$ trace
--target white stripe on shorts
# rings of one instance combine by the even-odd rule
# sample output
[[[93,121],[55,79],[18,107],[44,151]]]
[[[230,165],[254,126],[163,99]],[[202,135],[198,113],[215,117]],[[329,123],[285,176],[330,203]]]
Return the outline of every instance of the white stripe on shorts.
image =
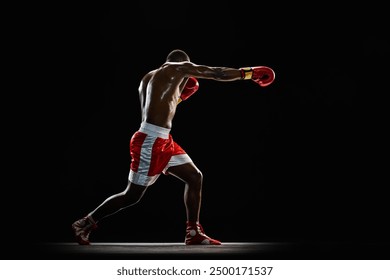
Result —
[[[169,167],[180,165],[187,163],[192,162],[192,160],[189,156],[188,154],[178,154],[180,155],[176,155],[172,156],[166,167],[164,168],[163,173],[167,173],[166,172]]]

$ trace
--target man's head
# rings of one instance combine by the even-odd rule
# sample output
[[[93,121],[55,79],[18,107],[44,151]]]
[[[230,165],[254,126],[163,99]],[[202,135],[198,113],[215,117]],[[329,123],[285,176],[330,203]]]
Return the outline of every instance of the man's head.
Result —
[[[167,62],[177,62],[190,61],[190,59],[188,55],[183,51],[179,49],[174,49],[176,50],[171,51],[168,55],[166,59]]]

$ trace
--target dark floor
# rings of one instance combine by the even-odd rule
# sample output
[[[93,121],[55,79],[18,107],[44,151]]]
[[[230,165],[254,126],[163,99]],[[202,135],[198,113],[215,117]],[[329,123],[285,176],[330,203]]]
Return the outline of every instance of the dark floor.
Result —
[[[345,243],[317,242],[304,243],[292,242],[226,242],[219,246],[201,245],[203,246],[186,246],[182,243],[94,243],[89,246],[82,246],[75,243],[62,242],[54,243],[44,243],[25,248],[25,251],[19,252],[16,258],[29,259],[138,259],[259,259],[280,260],[284,259],[293,260],[308,260],[312,259],[321,260],[359,259],[368,260],[390,259],[390,243]]]

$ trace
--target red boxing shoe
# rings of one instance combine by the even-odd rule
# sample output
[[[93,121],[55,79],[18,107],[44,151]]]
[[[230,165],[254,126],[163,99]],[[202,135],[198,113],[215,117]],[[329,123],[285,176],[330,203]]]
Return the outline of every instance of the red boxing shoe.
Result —
[[[97,228],[97,224],[89,217],[87,216],[83,218],[76,221],[72,224],[72,229],[73,229],[76,240],[80,245],[90,245],[89,236],[91,231],[96,229]]]
[[[221,242],[217,240],[213,239],[209,237],[205,234],[202,225],[197,222],[187,222],[186,232],[185,243],[187,245],[221,245]]]

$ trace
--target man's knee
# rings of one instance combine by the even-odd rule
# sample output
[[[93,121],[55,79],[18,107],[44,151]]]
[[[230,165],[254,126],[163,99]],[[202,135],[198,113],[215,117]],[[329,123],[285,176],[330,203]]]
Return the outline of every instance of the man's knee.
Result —
[[[201,171],[197,169],[193,169],[189,174],[188,179],[189,182],[187,183],[199,184],[201,183],[203,179],[203,175]]]

